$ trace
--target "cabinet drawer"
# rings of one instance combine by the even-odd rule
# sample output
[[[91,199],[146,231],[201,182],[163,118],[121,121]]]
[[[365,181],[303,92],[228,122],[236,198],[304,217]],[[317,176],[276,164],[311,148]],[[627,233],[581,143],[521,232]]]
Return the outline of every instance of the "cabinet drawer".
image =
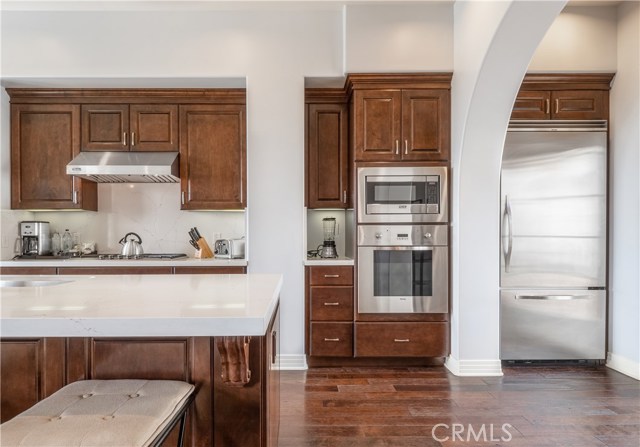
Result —
[[[310,319],[316,321],[320,320],[347,321],[353,321],[353,287],[320,287],[313,287],[310,289],[311,297],[311,314]]]
[[[321,266],[319,267],[315,266],[310,268],[310,285],[336,285],[340,286],[345,285],[353,285],[353,267],[349,266]]]
[[[353,323],[321,323],[311,322],[311,331],[310,350],[309,355],[314,356],[349,357],[352,357],[353,351]]]
[[[356,323],[355,336],[355,357],[442,357],[448,354],[448,322],[433,322],[423,323]]]

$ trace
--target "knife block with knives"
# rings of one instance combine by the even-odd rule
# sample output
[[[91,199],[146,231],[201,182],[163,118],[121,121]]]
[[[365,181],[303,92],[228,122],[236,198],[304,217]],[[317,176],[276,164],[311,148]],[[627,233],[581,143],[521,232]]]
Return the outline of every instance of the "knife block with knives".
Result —
[[[202,259],[213,258],[213,253],[207,242],[200,234],[196,227],[190,229],[188,233],[190,237],[189,243],[196,249],[195,258]]]

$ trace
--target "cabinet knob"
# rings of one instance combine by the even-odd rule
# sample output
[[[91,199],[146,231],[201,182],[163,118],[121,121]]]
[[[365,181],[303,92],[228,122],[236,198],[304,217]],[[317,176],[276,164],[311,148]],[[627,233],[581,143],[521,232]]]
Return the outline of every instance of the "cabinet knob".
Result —
[[[378,241],[379,240],[382,238],[382,234],[380,233],[375,233],[375,237]]]
[[[428,232],[424,234],[424,238],[427,238],[428,239],[432,237],[432,234]]]

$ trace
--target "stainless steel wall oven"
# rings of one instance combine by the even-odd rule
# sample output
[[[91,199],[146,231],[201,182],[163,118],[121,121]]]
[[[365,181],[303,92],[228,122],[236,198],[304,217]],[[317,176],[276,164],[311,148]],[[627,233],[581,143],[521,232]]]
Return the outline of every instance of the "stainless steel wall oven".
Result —
[[[358,229],[358,313],[448,313],[448,228],[444,225],[360,225]]]
[[[357,292],[359,313],[448,313],[448,214],[447,167],[403,167],[389,166],[385,167],[360,167],[357,171],[358,180],[357,201]]]

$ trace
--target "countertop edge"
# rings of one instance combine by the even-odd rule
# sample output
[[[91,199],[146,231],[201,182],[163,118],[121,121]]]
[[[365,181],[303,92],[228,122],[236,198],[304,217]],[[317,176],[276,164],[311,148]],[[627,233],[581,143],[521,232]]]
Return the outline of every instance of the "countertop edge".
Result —
[[[348,258],[344,258],[330,259],[327,258],[323,259],[306,259],[302,261],[305,266],[354,266],[354,259]]]
[[[9,267],[13,268],[28,267],[56,267],[60,268],[69,267],[142,267],[154,267],[163,266],[178,267],[182,266],[191,267],[212,267],[239,266],[246,267],[249,262],[245,259],[205,259],[183,258],[181,259],[130,260],[67,259],[65,260],[10,260],[0,261],[0,267]]]

